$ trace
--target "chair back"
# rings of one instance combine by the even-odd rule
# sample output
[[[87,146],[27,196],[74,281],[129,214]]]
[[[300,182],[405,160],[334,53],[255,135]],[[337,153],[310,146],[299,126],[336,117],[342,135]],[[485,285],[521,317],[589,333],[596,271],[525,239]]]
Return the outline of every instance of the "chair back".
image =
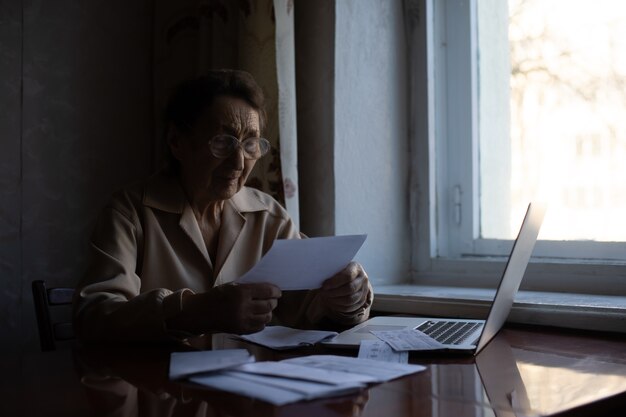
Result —
[[[61,341],[73,339],[75,337],[71,321],[54,321],[54,316],[51,311],[51,307],[56,306],[67,306],[71,305],[74,292],[74,288],[46,288],[45,282],[41,280],[32,281],[32,290],[41,348],[42,351],[50,351],[56,349],[56,341]]]

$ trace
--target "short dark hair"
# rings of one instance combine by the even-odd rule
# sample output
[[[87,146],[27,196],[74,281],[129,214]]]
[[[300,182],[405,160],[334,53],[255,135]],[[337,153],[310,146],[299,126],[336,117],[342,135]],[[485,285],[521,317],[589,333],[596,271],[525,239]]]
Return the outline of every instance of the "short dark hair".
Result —
[[[173,156],[167,143],[168,130],[172,125],[181,132],[189,132],[196,123],[206,108],[211,106],[217,96],[228,96],[243,99],[259,114],[260,130],[264,130],[266,119],[264,97],[263,92],[250,73],[241,70],[223,69],[221,70],[213,70],[200,77],[183,81],[175,88],[168,101],[164,112],[166,150],[170,167],[178,170],[178,162]]]

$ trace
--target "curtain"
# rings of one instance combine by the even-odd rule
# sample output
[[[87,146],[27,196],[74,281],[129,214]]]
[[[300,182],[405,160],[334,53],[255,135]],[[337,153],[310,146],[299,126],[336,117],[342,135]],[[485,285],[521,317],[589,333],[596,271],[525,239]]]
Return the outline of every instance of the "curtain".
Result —
[[[267,123],[264,135],[272,144],[272,152],[257,162],[247,184],[270,194],[286,207],[293,219],[298,225],[297,160],[295,105],[295,68],[293,44],[293,0],[160,0],[155,0],[154,22],[154,98],[158,134],[155,156],[156,164],[163,160],[164,148],[162,114],[167,99],[173,87],[183,80],[199,76],[211,69],[229,68],[244,70],[251,73],[264,91],[266,101]]]

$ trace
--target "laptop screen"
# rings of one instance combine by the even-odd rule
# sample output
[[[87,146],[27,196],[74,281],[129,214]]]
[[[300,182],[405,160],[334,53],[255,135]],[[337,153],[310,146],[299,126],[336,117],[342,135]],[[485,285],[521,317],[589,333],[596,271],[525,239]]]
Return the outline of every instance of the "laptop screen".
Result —
[[[505,322],[512,307],[514,299],[523,277],[537,239],[547,206],[540,203],[530,203],[521,227],[504,271],[487,319],[477,346],[476,353],[480,351],[496,334]]]

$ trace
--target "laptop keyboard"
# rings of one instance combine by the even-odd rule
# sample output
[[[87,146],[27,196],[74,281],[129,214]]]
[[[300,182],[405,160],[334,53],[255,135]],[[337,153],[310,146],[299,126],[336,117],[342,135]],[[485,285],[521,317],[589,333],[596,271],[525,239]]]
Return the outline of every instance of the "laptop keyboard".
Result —
[[[467,339],[482,323],[457,321],[428,321],[415,328],[443,344],[447,344],[458,345],[464,343]]]

